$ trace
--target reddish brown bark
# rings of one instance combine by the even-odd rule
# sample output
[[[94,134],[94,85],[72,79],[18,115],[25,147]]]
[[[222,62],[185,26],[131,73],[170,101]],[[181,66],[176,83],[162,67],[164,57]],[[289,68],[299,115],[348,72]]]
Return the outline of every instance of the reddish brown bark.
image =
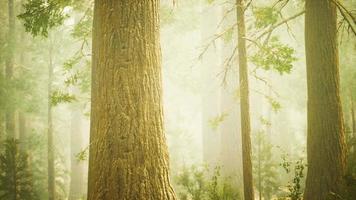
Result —
[[[305,37],[306,51],[307,71],[308,105],[307,111],[308,117],[308,130],[307,143],[308,169],[304,199],[307,200],[320,200],[345,198],[344,184],[345,166],[345,149],[343,120],[341,104],[339,92],[339,63],[338,59],[336,7],[333,1],[319,0],[306,0],[305,27]]]

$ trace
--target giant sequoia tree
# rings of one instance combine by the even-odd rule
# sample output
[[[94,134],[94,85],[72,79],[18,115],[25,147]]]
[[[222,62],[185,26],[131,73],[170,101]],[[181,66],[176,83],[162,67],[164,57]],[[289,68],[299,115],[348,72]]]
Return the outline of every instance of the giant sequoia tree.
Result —
[[[307,110],[308,122],[307,154],[308,156],[308,169],[304,199],[312,200],[339,199],[343,197],[344,191],[345,159],[345,149],[343,119],[339,91],[339,64],[338,59],[336,5],[330,0],[306,0],[305,28],[306,57],[307,65],[308,106]]]
[[[139,1],[125,0],[112,0],[104,1],[96,0],[94,11],[93,40],[91,120],[88,195],[88,200],[106,200],[141,199],[164,200],[176,199],[174,192],[170,184],[168,166],[168,154],[163,131],[161,95],[161,61],[159,29],[159,0],[143,0]]]

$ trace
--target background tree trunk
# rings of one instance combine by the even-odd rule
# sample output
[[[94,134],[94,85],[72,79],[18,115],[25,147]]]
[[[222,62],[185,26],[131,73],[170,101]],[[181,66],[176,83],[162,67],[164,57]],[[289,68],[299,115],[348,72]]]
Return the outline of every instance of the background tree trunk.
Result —
[[[120,1],[114,0],[102,1],[96,0],[94,11],[93,45],[92,90],[90,146],[88,200],[114,200],[138,199],[167,200],[176,199],[174,191],[170,185],[168,155],[163,127],[161,68],[161,59],[159,29],[159,0],[146,0],[138,1],[124,0]]]
[[[49,54],[48,76],[48,108],[47,112],[48,116],[48,125],[47,123],[48,129],[47,135],[48,143],[48,147],[47,145],[48,151],[48,194],[49,200],[55,200],[55,161],[54,148],[55,150],[53,139],[53,132],[52,111],[52,107],[51,98],[52,90],[53,68],[53,46],[52,41],[50,41]],[[52,38],[49,39],[52,40]]]
[[[235,148],[241,146],[241,138],[240,123],[236,122],[240,120],[240,108],[239,101],[236,94],[239,86],[235,84],[240,80],[237,70],[231,70],[223,76],[227,76],[225,77],[219,76],[220,88],[220,104],[222,112],[228,113],[228,115],[221,124],[220,129],[221,140],[220,147],[220,151],[221,173],[224,178],[231,178],[234,189],[238,190],[241,195],[243,191],[242,170],[242,148]],[[231,40],[224,40],[222,47],[221,60],[219,68],[221,74],[222,70],[226,70],[226,63],[237,44],[237,38],[232,37]],[[222,30],[229,28],[232,24],[236,23],[236,15],[229,15],[222,23]],[[222,16],[229,12],[230,12],[231,6],[236,1],[230,0],[228,4],[222,6]],[[227,83],[222,84],[223,77]]]
[[[70,177],[71,177],[70,181],[69,200],[77,200],[81,198],[85,195],[85,183],[86,183],[84,174],[85,170],[85,163],[82,161],[77,159],[76,155],[83,150],[83,135],[81,127],[82,125],[82,115],[81,111],[73,106],[72,110],[71,123],[70,142],[71,146],[70,151],[71,149],[71,168]]]
[[[26,149],[25,145],[26,141],[26,136],[27,138],[26,131],[27,133],[26,127],[27,129],[26,124],[26,117],[24,113],[25,112],[19,112],[18,118],[19,128],[19,135],[20,149],[25,151]]]
[[[202,92],[202,136],[203,158],[203,162],[205,163],[212,169],[219,165],[219,161],[220,131],[220,126],[216,127],[212,127],[211,120],[215,118],[221,114],[220,103],[219,99],[221,86],[219,79],[215,78],[220,71],[220,63],[218,58],[220,53],[219,44],[209,47],[204,54],[202,61],[202,65],[201,74],[203,85],[206,86]],[[202,37],[202,43],[205,44],[210,40],[211,36],[215,34],[217,25],[219,21],[216,16],[220,14],[218,8],[210,6],[203,6],[203,15],[201,35]]]
[[[320,0],[306,0],[305,29],[306,56],[307,66],[308,107],[307,108],[308,125],[307,146],[308,168],[304,198],[306,200],[340,199],[338,196],[345,198],[344,184],[345,166],[345,148],[343,120],[339,91],[339,71],[337,37],[337,19],[336,6],[332,1]]]
[[[25,112],[23,107],[19,109],[18,116],[18,131],[19,135],[20,149],[24,151],[26,151],[26,147],[25,146],[27,134],[26,112]],[[25,62],[25,57],[26,51],[24,47],[23,46],[20,50],[20,56],[19,60],[20,68],[24,70],[25,68],[26,63]],[[24,28],[23,27],[20,31],[20,44],[24,45],[25,47],[26,43],[26,36]],[[24,0],[20,1],[21,5],[24,3]],[[24,95],[22,98],[26,99],[25,98]]]
[[[351,119],[352,133],[352,137],[356,139],[356,124],[355,113],[354,100],[352,94],[350,96],[350,101],[351,101],[350,105],[351,109]]]
[[[6,58],[5,49],[6,34],[7,29],[3,28],[1,29],[0,30],[0,79],[1,77],[0,81],[3,81],[5,78],[5,62]],[[3,140],[6,132],[5,127],[5,121],[6,111],[4,107],[4,103],[2,100],[0,107],[1,111],[0,118],[0,141]],[[4,6],[8,3],[5,1],[1,1],[0,4],[0,24],[2,27],[6,27],[7,22],[6,19],[5,15],[6,11],[6,6]]]
[[[13,75],[14,59],[15,37],[15,17],[14,0],[8,0],[8,24],[9,22],[8,36],[7,41],[8,39],[7,51],[6,62],[5,73],[6,79],[8,83],[11,82],[12,77]],[[5,117],[5,127],[8,139],[9,138],[14,138],[15,136],[15,116],[14,109],[10,103],[8,101],[7,105]]]
[[[239,72],[240,94],[241,125],[242,145],[243,169],[244,195],[244,200],[254,200],[254,195],[253,180],[252,171],[251,148],[251,138],[249,104],[249,98],[248,67],[247,63],[246,42],[245,38],[246,34],[244,14],[245,7],[244,0],[236,0],[237,10],[238,36],[238,46]]]
[[[262,137],[258,136],[257,153],[258,157],[257,155],[258,163],[257,169],[258,173],[257,171],[258,181],[258,188],[259,200],[262,200],[263,193],[262,188],[262,184],[261,167],[261,138]],[[258,134],[265,134],[260,132],[259,132]]]

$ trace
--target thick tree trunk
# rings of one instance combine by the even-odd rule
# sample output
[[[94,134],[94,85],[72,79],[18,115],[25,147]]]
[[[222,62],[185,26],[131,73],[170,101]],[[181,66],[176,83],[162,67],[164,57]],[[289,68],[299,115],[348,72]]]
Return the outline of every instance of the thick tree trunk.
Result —
[[[9,21],[8,38],[7,52],[6,61],[5,73],[6,79],[9,83],[11,80],[13,75],[14,59],[15,36],[15,17],[14,0],[8,0],[8,12],[9,16],[8,17]],[[5,127],[8,139],[9,138],[14,138],[15,136],[15,114],[14,109],[10,102],[8,102],[7,105],[5,117]]]
[[[249,99],[248,66],[247,61],[246,44],[246,40],[245,38],[246,34],[244,14],[245,7],[244,0],[236,0],[237,10],[238,36],[238,46],[239,72],[240,94],[241,123],[242,146],[243,168],[244,195],[245,200],[254,200],[254,193],[252,171],[251,149],[250,126]]]
[[[50,41],[49,54],[48,76],[48,108],[47,112],[48,116],[48,125],[47,123],[48,128],[47,137],[48,143],[47,147],[48,153],[48,193],[49,200],[55,200],[55,163],[53,135],[53,131],[52,112],[52,105],[51,101],[53,72],[53,46],[52,41]]]
[[[71,152],[71,167],[70,178],[71,176],[69,195],[69,200],[77,200],[82,198],[85,194],[85,178],[84,173],[85,169],[84,162],[82,161],[78,161],[76,155],[82,151],[83,149],[83,135],[81,127],[82,125],[82,114],[79,109],[73,108],[72,108],[70,140]]]
[[[333,1],[319,0],[306,0],[305,29],[306,56],[307,66],[308,107],[307,109],[308,125],[307,145],[308,167],[304,200],[320,200],[345,198],[344,184],[345,166],[345,148],[343,120],[339,91],[339,66],[338,59],[336,7]]]
[[[91,123],[89,169],[88,200],[121,200],[132,199],[165,200],[176,199],[175,194],[170,184],[169,175],[168,151],[163,130],[163,123],[161,73],[161,59],[159,29],[159,0],[144,0],[140,1],[124,0],[119,1],[115,0],[102,1],[96,0],[94,12],[93,47]]]

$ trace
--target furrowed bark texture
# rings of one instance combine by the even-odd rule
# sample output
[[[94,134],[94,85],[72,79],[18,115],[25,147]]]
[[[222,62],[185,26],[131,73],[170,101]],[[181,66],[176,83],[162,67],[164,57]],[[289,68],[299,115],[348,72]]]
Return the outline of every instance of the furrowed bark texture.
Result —
[[[307,66],[308,107],[307,109],[308,125],[307,145],[308,167],[304,200],[316,200],[339,199],[345,195],[344,187],[345,163],[345,149],[343,119],[341,104],[339,93],[339,63],[338,59],[336,7],[332,1],[326,0],[306,0],[305,29],[306,56]]]
[[[96,0],[94,12],[93,49],[92,85],[91,123],[90,140],[88,200],[132,200],[137,199],[160,200],[167,200],[176,199],[173,189],[170,185],[169,174],[168,152],[163,131],[163,116],[161,98],[161,57],[159,40],[159,0],[112,0],[104,1]]]
[[[251,148],[250,127],[249,94],[248,71],[247,57],[246,48],[246,40],[245,38],[246,34],[244,14],[244,0],[236,0],[237,10],[238,34],[238,54],[240,91],[240,100],[241,122],[242,148],[243,166],[244,197],[245,200],[254,200],[254,195],[253,182],[252,171]]]

